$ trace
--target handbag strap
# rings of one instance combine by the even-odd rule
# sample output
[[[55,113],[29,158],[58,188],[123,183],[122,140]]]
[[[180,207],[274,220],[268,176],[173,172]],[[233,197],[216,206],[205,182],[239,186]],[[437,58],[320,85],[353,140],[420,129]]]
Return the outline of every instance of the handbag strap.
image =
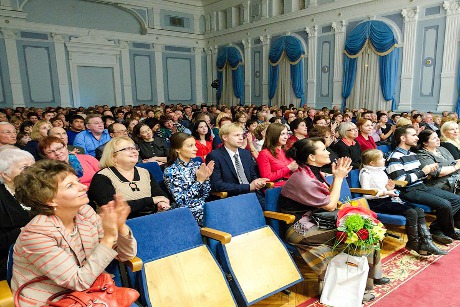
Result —
[[[15,293],[14,298],[14,302],[15,306],[20,306],[19,303],[19,296],[23,289],[24,288],[29,285],[33,283],[40,282],[46,280],[50,279],[49,278],[45,276],[39,276],[25,283],[19,287]]]

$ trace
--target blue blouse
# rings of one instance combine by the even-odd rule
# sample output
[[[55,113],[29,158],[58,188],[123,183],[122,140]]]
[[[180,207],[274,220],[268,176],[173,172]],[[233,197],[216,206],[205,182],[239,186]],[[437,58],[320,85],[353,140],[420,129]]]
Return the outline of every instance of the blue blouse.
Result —
[[[203,220],[203,208],[206,198],[210,195],[211,188],[209,179],[201,183],[197,181],[195,172],[197,167],[201,166],[201,162],[194,161],[190,160],[187,164],[178,158],[174,163],[165,169],[164,174],[164,181],[170,193],[173,197],[176,203],[181,207],[188,207],[191,211],[200,226],[202,226]]]

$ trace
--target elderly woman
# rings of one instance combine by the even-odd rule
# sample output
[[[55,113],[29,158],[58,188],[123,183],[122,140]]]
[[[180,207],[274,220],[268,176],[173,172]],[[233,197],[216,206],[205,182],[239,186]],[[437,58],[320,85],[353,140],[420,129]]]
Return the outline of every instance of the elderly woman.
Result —
[[[339,157],[349,157],[352,161],[352,165],[353,169],[358,169],[361,164],[361,157],[362,151],[360,146],[356,139],[358,136],[358,129],[354,123],[350,122],[344,122],[340,124],[338,131],[340,138],[340,140],[333,146],[333,150],[337,153]]]
[[[155,179],[146,169],[140,168],[135,166],[138,160],[139,153],[134,145],[134,143],[129,137],[116,137],[109,141],[105,147],[100,162],[101,170],[94,176],[89,188],[88,195],[93,207],[102,206],[112,201],[114,194],[122,194],[126,199],[128,204],[131,208],[131,213],[129,218],[131,218],[166,210],[170,208],[170,203],[165,193],[157,183]]]
[[[326,149],[325,141],[320,138],[311,138],[298,141],[286,154],[297,162],[299,169],[293,173],[281,190],[280,211],[296,215],[295,223],[286,230],[286,240],[297,247],[302,257],[318,277],[322,281],[329,261],[339,251],[331,249],[334,243],[336,229],[326,230],[320,228],[310,220],[307,213],[319,208],[329,211],[337,209],[342,182],[352,168],[352,162],[350,158],[346,157],[338,159],[337,163],[333,164],[332,172],[335,177],[331,186],[327,184],[321,170],[322,166],[330,163],[329,153]],[[367,288],[372,289],[374,283],[379,284],[389,283],[389,278],[382,278],[380,265],[380,253],[376,251],[370,253],[365,251],[369,261],[370,268]]]
[[[440,146],[440,141],[436,132],[430,129],[422,130],[419,135],[417,156],[423,167],[429,164],[438,163],[438,167],[435,172],[430,173],[428,178],[423,182],[427,185],[446,190],[451,192],[456,193],[459,185],[460,174],[458,171],[460,168],[460,160],[455,160],[454,158],[446,148]]]
[[[21,285],[37,277],[44,275],[50,279],[28,285],[22,290],[19,297],[21,307],[43,306],[51,295],[66,290],[82,291],[88,289],[114,258],[125,261],[134,257],[137,251],[137,244],[130,229],[125,222],[130,209],[123,197],[117,195],[114,201],[100,208],[100,216],[87,204],[89,200],[86,193],[87,187],[80,183],[72,167],[64,162],[43,159],[25,170],[15,178],[16,196],[19,202],[31,208],[31,213],[34,217],[22,230],[14,246],[13,261],[13,276],[11,282],[12,291],[16,292]]]
[[[167,157],[167,146],[166,141],[162,138],[158,137],[154,137],[154,133],[150,127],[145,123],[139,123],[134,127],[133,132],[136,139],[139,147],[139,151],[141,158],[143,162],[156,162],[160,165],[166,163]]]
[[[444,123],[441,127],[441,146],[447,149],[451,154],[455,160],[460,159],[460,147],[459,132],[459,128],[458,124],[454,121],[449,121]]]
[[[0,280],[6,279],[7,260],[10,246],[15,242],[20,233],[20,229],[26,225],[30,220],[29,214],[30,208],[23,205],[15,198],[15,193],[14,178],[22,172],[27,167],[33,165],[35,161],[32,155],[24,150],[14,149],[4,149],[0,154],[0,243]]]
[[[48,135],[48,131],[52,128],[49,122],[44,120],[41,120],[36,122],[32,128],[31,137],[32,140],[28,142],[28,143],[24,148],[24,149],[32,154],[36,160],[43,158],[39,153],[38,142],[42,139]]]
[[[62,139],[55,136],[47,136],[39,141],[38,147],[41,154],[48,159],[61,161],[70,165],[74,170],[81,183],[89,187],[90,184],[93,177],[99,170],[99,161],[90,155],[84,154],[70,154],[65,142]]]
[[[176,203],[181,207],[188,207],[191,211],[200,226],[203,224],[203,208],[206,198],[210,195],[211,187],[209,180],[214,168],[214,160],[206,164],[191,160],[196,157],[197,149],[194,137],[183,132],[179,132],[171,135],[170,151],[168,157],[167,167],[164,172],[164,181],[170,193],[173,197]]]

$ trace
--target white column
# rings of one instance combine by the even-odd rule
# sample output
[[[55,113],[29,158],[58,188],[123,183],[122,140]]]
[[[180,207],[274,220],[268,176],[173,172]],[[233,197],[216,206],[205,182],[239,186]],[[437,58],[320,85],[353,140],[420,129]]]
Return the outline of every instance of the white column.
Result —
[[[317,36],[317,32],[319,26],[315,25],[309,28],[308,27],[304,28],[308,35],[308,79],[307,84],[308,82],[307,105],[310,107],[315,107],[316,103],[316,64]]]
[[[56,60],[57,72],[59,89],[61,101],[61,107],[71,107],[70,91],[66,59],[65,54],[64,40],[62,36],[58,34],[52,33],[54,44]]]
[[[121,55],[122,62],[123,88],[125,105],[133,104],[132,87],[130,63],[129,50],[129,44],[125,41],[120,41]]]
[[[212,49],[213,48],[210,47],[206,48],[207,62],[207,88],[207,103],[212,103],[213,99],[212,100],[213,94],[213,89],[211,86],[212,80],[213,82],[212,63]]]
[[[13,108],[20,106],[25,106],[22,83],[20,72],[20,68],[18,56],[18,52],[16,42],[16,34],[13,30],[7,29],[1,29],[5,42],[6,53],[8,62],[9,74],[12,93],[13,103]]]
[[[152,9],[153,13],[153,28],[155,29],[159,29],[161,28],[160,21],[161,16],[160,13],[160,9],[158,8],[154,8]]]
[[[252,40],[253,39],[250,38],[242,40],[242,43],[244,47],[244,59],[245,81],[245,103],[247,103],[251,104],[252,98],[252,61],[251,62],[252,56]]]
[[[155,61],[156,75],[156,82],[157,100],[157,104],[160,105],[161,103],[165,103],[164,82],[163,77],[164,73],[163,66],[163,52],[164,46],[160,44],[154,44]]]
[[[414,79],[415,50],[416,34],[416,27],[418,15],[418,8],[410,8],[408,9],[403,9],[401,13],[404,18],[404,40],[403,53],[402,66],[401,81],[400,100],[398,108],[400,110],[412,110],[412,94]]]
[[[199,104],[204,103],[203,94],[203,88],[202,67],[202,56],[203,48],[194,48],[195,60],[195,64],[196,92],[196,103]]]
[[[443,55],[442,62],[441,82],[439,102],[437,107],[437,111],[451,111],[455,109],[457,97],[455,94],[455,89],[457,86],[457,78],[456,78],[458,51],[458,42],[460,22],[460,0],[450,0],[448,1],[444,1],[443,6],[447,13]]]
[[[262,19],[267,18],[268,18],[269,8],[269,1],[267,0],[262,0],[261,4],[262,6],[261,12],[262,14]]]
[[[343,54],[345,42],[346,29],[346,25],[345,21],[340,21],[338,22],[333,22],[332,27],[335,31],[335,41],[334,64],[333,87],[333,102],[332,106],[336,106],[341,107],[343,98],[342,96],[343,74]]]
[[[243,24],[246,24],[250,22],[250,9],[251,1],[247,0],[245,1],[244,1],[242,5],[243,5],[243,14],[244,12],[243,20]]]
[[[211,25],[211,31],[217,31],[217,12],[212,12],[211,15],[210,19]]]
[[[266,35],[264,36],[260,36],[260,39],[263,44],[262,65],[262,103],[264,104],[268,104],[269,100],[269,77],[268,73],[269,67],[268,68],[269,62],[269,49],[271,36],[270,35]]]

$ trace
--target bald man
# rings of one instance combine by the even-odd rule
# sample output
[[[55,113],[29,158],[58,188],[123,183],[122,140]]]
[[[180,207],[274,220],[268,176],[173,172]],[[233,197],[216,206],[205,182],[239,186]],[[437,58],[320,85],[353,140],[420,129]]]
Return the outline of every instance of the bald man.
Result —
[[[68,137],[67,133],[63,128],[59,127],[53,127],[48,131],[48,135],[50,136],[54,136],[60,138],[66,145],[69,152],[69,153],[78,154],[83,154],[85,153],[84,148],[71,145],[68,145]]]

